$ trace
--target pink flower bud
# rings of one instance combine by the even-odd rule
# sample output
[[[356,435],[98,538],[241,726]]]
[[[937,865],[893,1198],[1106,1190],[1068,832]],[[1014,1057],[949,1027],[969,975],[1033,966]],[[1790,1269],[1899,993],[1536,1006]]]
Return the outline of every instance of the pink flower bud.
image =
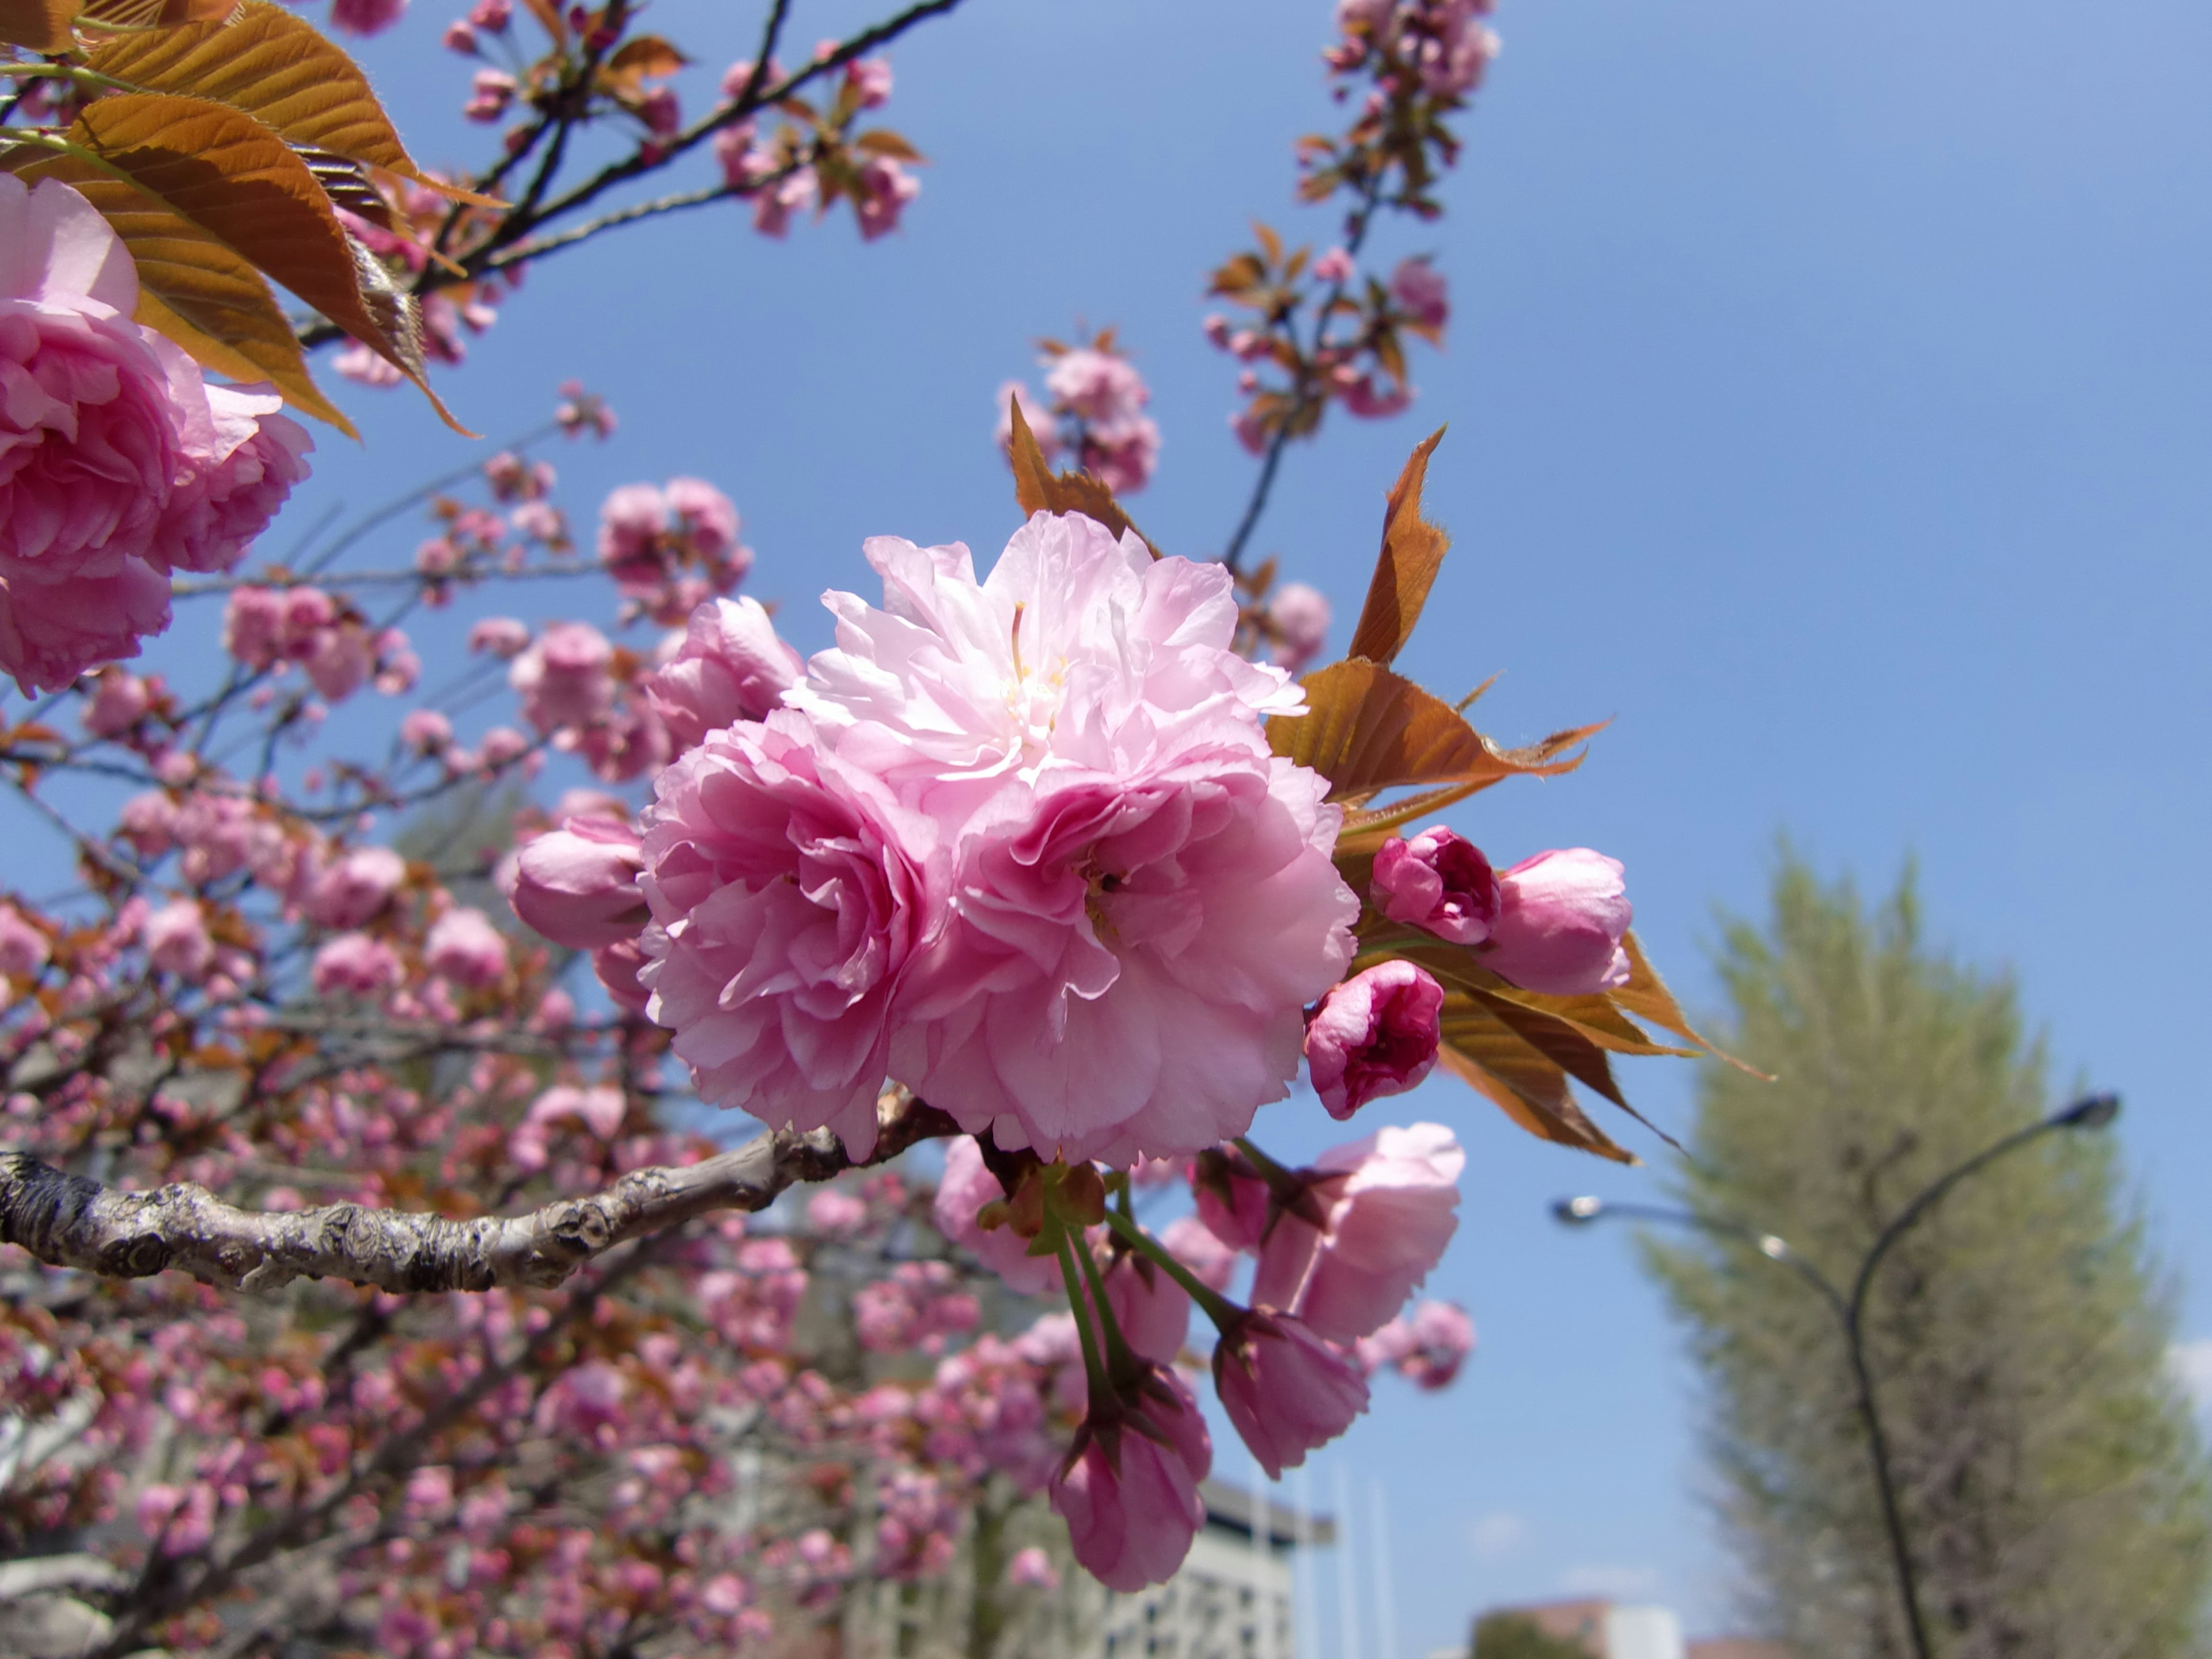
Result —
[[[646,682],[647,696],[680,750],[696,748],[708,732],[746,720],[759,720],[780,705],[783,690],[803,677],[804,663],[796,652],[777,636],[767,611],[756,600],[749,599],[708,600],[692,612],[676,656]]]
[[[637,977],[646,960],[635,940],[627,940],[602,947],[591,953],[594,975],[618,1006],[630,1013],[644,1013],[653,995]]]
[[[1632,968],[1622,941],[1632,921],[1632,906],[1625,895],[1624,866],[1618,861],[1587,848],[1545,851],[1499,874],[1500,906],[1482,963],[1516,985],[1540,994],[1569,996],[1588,994],[1628,983]]]
[[[566,1121],[582,1124],[602,1140],[611,1140],[620,1128],[628,1109],[621,1090],[608,1086],[582,1088],[559,1085],[539,1096],[526,1113],[526,1122],[540,1126]]]
[[[1371,1137],[1326,1152],[1305,1175],[1308,1200],[1322,1218],[1320,1226],[1289,1207],[1279,1213],[1262,1246],[1252,1292],[1254,1302],[1298,1315],[1323,1338],[1348,1345],[1385,1324],[1435,1265],[1455,1229],[1456,1181],[1466,1158],[1451,1131],[1437,1124],[1419,1124],[1407,1127],[1386,1127]]]
[[[1375,857],[1370,900],[1386,919],[1419,927],[1454,944],[1474,945],[1489,939],[1501,905],[1499,884],[1486,858],[1476,846],[1449,829],[1437,824],[1409,839],[1394,836],[1386,841]]]
[[[854,59],[846,65],[846,82],[855,95],[861,108],[878,108],[887,103],[891,94],[894,72],[888,60],[881,57]]]
[[[129,732],[146,714],[152,702],[149,681],[113,665],[100,672],[94,693],[82,716],[87,730],[100,737],[115,739]]]
[[[1309,1023],[1304,1047],[1313,1086],[1331,1116],[1346,1121],[1371,1099],[1406,1091],[1425,1079],[1436,1063],[1443,991],[1427,970],[1403,959],[1389,959],[1331,988]]]
[[[1239,1152],[1225,1147],[1201,1153],[1193,1164],[1192,1185],[1199,1220],[1224,1244],[1238,1250],[1257,1249],[1267,1230],[1270,1194],[1265,1181]]]
[[[1356,1360],[1317,1336],[1303,1320],[1262,1307],[1250,1310],[1223,1334],[1213,1352],[1213,1374],[1220,1401],[1233,1426],[1272,1479],[1304,1462],[1306,1453],[1339,1437],[1369,1406],[1369,1389]]]
[[[1316,282],[1325,284],[1340,284],[1348,282],[1355,273],[1356,266],[1352,255],[1344,247],[1336,246],[1316,258],[1310,267],[1311,275]]]
[[[635,939],[647,921],[646,902],[636,884],[641,864],[638,836],[628,826],[599,817],[571,817],[558,830],[536,837],[520,851],[507,896],[519,919],[553,943],[587,951]]]
[[[482,988],[496,983],[507,971],[508,951],[507,942],[482,910],[462,907],[448,912],[432,926],[424,943],[424,962],[430,972],[464,988]]]
[[[332,0],[331,20],[334,27],[344,33],[364,36],[377,33],[396,23],[404,14],[408,0]]]
[[[1138,1355],[1164,1365],[1171,1365],[1180,1353],[1187,1334],[1191,1303],[1190,1295],[1164,1270],[1133,1253],[1117,1256],[1103,1277],[1109,1306],[1125,1340]]]
[[[1115,1442],[1112,1455],[1089,1423],[1079,1437],[1078,1449],[1048,1484],[1051,1506],[1066,1522],[1075,1559],[1109,1589],[1128,1593],[1169,1580],[1180,1566],[1206,1514],[1196,1488],[1211,1470],[1211,1441],[1194,1400],[1176,1373],[1154,1369],[1138,1403],[1121,1407],[1126,1418],[1143,1417],[1145,1425],[1107,1428]]]
[[[1012,1585],[1031,1588],[1048,1592],[1060,1587],[1060,1579],[1046,1551],[1039,1546],[1029,1546],[1018,1552],[1009,1559],[1006,1572],[1006,1582]]]

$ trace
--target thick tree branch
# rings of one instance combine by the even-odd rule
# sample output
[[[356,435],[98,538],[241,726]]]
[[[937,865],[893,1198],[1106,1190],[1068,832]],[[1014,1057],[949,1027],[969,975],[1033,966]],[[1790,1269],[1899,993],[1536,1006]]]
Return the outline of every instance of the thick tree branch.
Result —
[[[487,1290],[497,1286],[555,1286],[603,1251],[716,1210],[761,1211],[792,1184],[827,1180],[856,1164],[827,1130],[800,1134],[783,1130],[692,1165],[637,1170],[594,1196],[556,1201],[521,1217],[456,1221],[429,1214],[339,1204],[293,1212],[258,1212],[231,1206],[196,1184],[179,1183],[149,1193],[124,1193],[57,1170],[24,1154],[0,1154],[0,1242],[21,1246],[43,1262],[116,1277],[143,1277],[173,1268],[221,1287],[266,1291],[302,1277],[337,1279],[396,1292]],[[889,1096],[881,1109],[878,1143],[863,1165],[884,1162],[921,1140],[957,1133],[948,1115],[917,1100]]]

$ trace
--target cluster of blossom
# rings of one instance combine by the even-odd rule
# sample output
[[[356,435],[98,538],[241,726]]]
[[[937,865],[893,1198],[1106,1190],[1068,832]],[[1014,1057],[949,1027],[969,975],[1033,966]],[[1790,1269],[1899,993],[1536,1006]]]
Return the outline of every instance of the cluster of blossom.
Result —
[[[1064,454],[1118,495],[1139,491],[1149,482],[1157,465],[1161,438],[1157,422],[1143,413],[1151,392],[1133,364],[1120,350],[1110,328],[1086,343],[1072,347],[1054,340],[1042,341],[1045,399],[1040,403],[1023,382],[1007,380],[998,390],[996,440],[1002,452],[1012,455],[1012,406],[1017,403],[1048,465]]]
[[[758,117],[748,116],[716,130],[712,145],[729,191],[752,204],[755,228],[764,235],[781,238],[795,214],[825,214],[841,199],[849,200],[862,240],[871,241],[896,228],[904,210],[920,193],[921,185],[908,166],[921,158],[905,140],[886,127],[855,131],[860,116],[884,107],[892,93],[892,70],[885,58],[866,58],[847,61],[824,108],[801,96],[787,95],[772,105],[775,118],[765,125]],[[751,99],[787,80],[785,70],[772,59],[763,66],[749,60],[733,63],[724,75],[720,88],[728,104]],[[830,58],[838,43],[823,40],[817,49],[817,60]]]
[[[137,654],[142,639],[168,626],[172,572],[220,572],[234,566],[301,477],[312,441],[268,388],[211,384],[177,345],[133,320],[139,290],[134,263],[105,219],[67,185],[0,178],[0,666],[26,694],[64,689],[88,667]]]
[[[1283,1096],[1299,1068],[1335,1118],[1419,1084],[1437,1063],[1445,991],[1425,966],[1402,955],[1358,966],[1358,918],[1462,949],[1499,980],[1542,994],[1585,995],[1626,982],[1629,911],[1619,863],[1585,849],[1546,853],[1498,873],[1477,847],[1442,825],[1382,842],[1363,896],[1348,889],[1332,857],[1340,817],[1316,774],[1272,754],[1261,722],[1302,707],[1287,676],[1237,653],[1239,611],[1226,570],[1164,557],[1085,515],[1037,514],[979,581],[967,550],[876,538],[866,551],[884,581],[884,607],[832,592],[838,647],[759,680],[769,634],[720,665],[722,679],[775,686],[780,695],[705,730],[665,771],[637,828],[575,818],[523,848],[508,887],[517,914],[550,939],[582,950],[641,952],[635,979],[703,1098],[793,1129],[832,1128],[857,1158],[874,1146],[881,1091],[895,1078],[977,1137],[952,1146],[936,1221],[1024,1295],[1064,1285],[1074,1300],[1087,1407],[1075,1454],[1050,1483],[1082,1562],[1110,1585],[1153,1582],[1182,1559],[1208,1455],[1196,1407],[1174,1370],[1194,1297],[1220,1327],[1214,1379],[1233,1422],[1272,1471],[1342,1431],[1366,1402],[1364,1370],[1390,1363],[1417,1376],[1449,1375],[1455,1333],[1449,1322],[1392,1323],[1449,1237],[1460,1152],[1444,1129],[1384,1130],[1299,1172],[1279,1169],[1242,1139],[1261,1105]],[[1180,1251],[1103,1210],[1102,1178],[1154,1160],[1189,1160],[1203,1241],[1185,1227]],[[901,1271],[867,1293],[866,1325],[886,1346],[925,1344],[946,1322],[927,1273]],[[1222,1297],[1236,1251],[1256,1255],[1251,1306]],[[719,613],[702,608],[702,667],[726,648]]]

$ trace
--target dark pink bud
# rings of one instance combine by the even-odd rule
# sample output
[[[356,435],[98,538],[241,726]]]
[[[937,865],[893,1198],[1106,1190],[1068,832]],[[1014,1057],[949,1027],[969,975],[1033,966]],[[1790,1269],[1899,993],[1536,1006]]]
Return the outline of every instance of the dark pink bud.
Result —
[[[1501,907],[1499,884],[1486,858],[1477,847],[1451,830],[1437,824],[1409,839],[1393,836],[1385,842],[1375,858],[1370,900],[1388,920],[1418,927],[1454,943],[1473,945],[1488,939]]]
[[[1391,959],[1364,971],[1332,988],[1308,1023],[1304,1048],[1312,1085],[1328,1112],[1340,1121],[1348,1119],[1370,1099],[1408,1091],[1425,1079],[1436,1064],[1443,991],[1427,970],[1401,959]]]
[[[1241,1153],[1224,1148],[1201,1152],[1193,1164],[1191,1180],[1199,1218],[1217,1239],[1235,1249],[1257,1249],[1267,1225],[1269,1195],[1267,1183]]]

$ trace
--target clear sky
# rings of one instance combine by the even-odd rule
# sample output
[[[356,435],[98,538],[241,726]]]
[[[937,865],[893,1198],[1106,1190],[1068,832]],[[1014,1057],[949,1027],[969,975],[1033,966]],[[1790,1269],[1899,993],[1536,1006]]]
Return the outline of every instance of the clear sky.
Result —
[[[2181,1292],[2185,1337],[2212,1338],[2212,1215],[2201,1200],[2211,1142],[2188,1010],[2208,929],[2208,643],[2212,234],[2212,12],[2174,0],[1775,5],[1769,0],[1553,0],[1513,6],[1439,226],[1387,230],[1382,256],[1432,250],[1455,285],[1449,351],[1417,358],[1421,401],[1396,422],[1334,428],[1295,455],[1258,545],[1335,600],[1342,646],[1373,556],[1381,494],[1418,436],[1448,420],[1429,497],[1456,544],[1406,666],[1449,695],[1502,672],[1485,720],[1504,738],[1612,717],[1579,775],[1489,793],[1453,819],[1498,857],[1588,843],[1626,860],[1642,933],[1689,1001],[1708,1002],[1715,908],[1757,909],[1779,836],[1875,888],[1917,858],[1932,933],[1967,957],[2015,968],[2057,1074],[2124,1091],[2129,1166]],[[617,443],[557,451],[572,512],[625,479],[696,472],[733,495],[762,559],[752,584],[807,649],[827,642],[817,591],[868,586],[858,544],[874,532],[997,549],[1018,517],[989,434],[992,389],[1079,319],[1119,325],[1153,386],[1166,447],[1158,482],[1130,506],[1170,552],[1217,550],[1251,477],[1227,430],[1231,368],[1200,338],[1203,278],[1257,215],[1323,241],[1334,223],[1291,207],[1290,142],[1331,119],[1318,61],[1330,9],[1312,0],[971,0],[898,51],[891,118],[934,162],[903,232],[864,249],[844,220],[765,243],[731,210],[665,222],[547,263],[444,388],[462,416],[495,435],[534,423],[568,374],[608,393],[623,422]],[[1654,1170],[1617,1170],[1528,1140],[1457,1084],[1434,1081],[1390,1115],[1453,1123],[1470,1150],[1461,1237],[1431,1288],[1472,1308],[1484,1348],[1455,1393],[1389,1401],[1343,1453],[1389,1497],[1401,1658],[1459,1640],[1478,1605],[1578,1590],[1673,1602],[1697,1631],[1726,1624],[1729,1571],[1699,1505],[1690,1377],[1625,1235],[1560,1235],[1543,1210],[1560,1193],[1651,1194]],[[467,459],[406,394],[358,394],[367,450],[331,439],[290,525]],[[483,153],[454,117],[467,72],[421,54],[447,12],[425,0],[367,55],[426,161]],[[695,107],[749,42],[756,7],[659,0],[651,20],[706,60],[678,82]],[[1302,1152],[1336,1138],[1309,1100],[1261,1119],[1262,1139]],[[1631,1081],[1660,1123],[1683,1121],[1686,1073],[1650,1062]],[[865,14],[799,0],[801,43]]]

